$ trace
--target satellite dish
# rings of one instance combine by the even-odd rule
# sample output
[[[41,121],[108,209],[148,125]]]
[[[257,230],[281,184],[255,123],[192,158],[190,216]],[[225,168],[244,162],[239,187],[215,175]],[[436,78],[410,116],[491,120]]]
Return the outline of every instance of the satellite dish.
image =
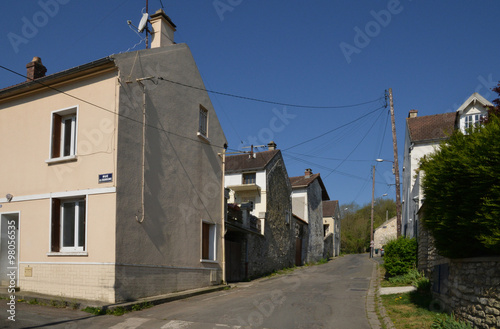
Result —
[[[148,13],[143,13],[143,15],[140,21],[138,28],[138,32],[141,33],[143,32],[146,27],[146,25],[148,21],[148,17],[149,17]]]

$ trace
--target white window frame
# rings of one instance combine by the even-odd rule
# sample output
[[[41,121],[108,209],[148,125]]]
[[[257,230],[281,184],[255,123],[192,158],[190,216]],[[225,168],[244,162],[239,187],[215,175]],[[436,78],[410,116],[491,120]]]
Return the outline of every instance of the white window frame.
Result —
[[[88,256],[87,250],[88,236],[88,195],[75,194],[77,195],[65,195],[62,197],[50,197],[51,210],[49,224],[50,226],[50,232],[49,251],[46,256]],[[64,223],[66,219],[64,217],[64,204],[72,202],[76,204],[83,201],[85,205],[85,218],[83,246],[78,246],[79,230],[79,208],[75,207],[74,227],[73,238],[75,236],[74,245],[69,247],[64,247]],[[57,210],[57,214],[54,213],[56,208]]]
[[[463,124],[463,133],[467,133],[467,129],[478,125],[481,124],[481,121],[486,118],[486,114],[480,113],[473,113],[475,114],[470,114],[462,116]]]
[[[201,261],[204,262],[216,262],[217,260],[217,238],[216,240],[217,234],[217,229],[216,224],[213,223],[208,221],[203,220],[202,222],[201,229]],[[203,258],[203,224],[205,224],[209,225],[209,237],[208,248],[209,246],[208,254],[208,258]]]
[[[51,113],[51,129],[50,142],[49,159],[45,162],[50,163],[61,162],[75,160],[77,156],[78,118],[78,105],[50,112]],[[71,126],[69,139],[68,140],[66,134],[66,127],[68,119],[72,121],[70,121]],[[69,141],[69,154],[65,155],[64,153],[65,149],[65,141]],[[59,141],[54,141],[55,129],[59,129]],[[59,116],[61,121],[57,127],[55,124],[55,116]],[[59,144],[59,150],[54,149],[56,144]]]
[[[61,207],[60,230],[60,252],[84,252],[86,248],[87,230],[86,231],[87,219],[87,205],[86,198],[80,198],[76,199],[61,199]],[[64,215],[64,205],[70,203],[75,205],[74,218],[72,218],[74,228],[73,237],[74,242],[72,246],[64,246],[64,228],[67,220]],[[84,237],[83,246],[79,246],[79,239],[80,209],[80,202],[84,202],[85,211],[84,226]]]

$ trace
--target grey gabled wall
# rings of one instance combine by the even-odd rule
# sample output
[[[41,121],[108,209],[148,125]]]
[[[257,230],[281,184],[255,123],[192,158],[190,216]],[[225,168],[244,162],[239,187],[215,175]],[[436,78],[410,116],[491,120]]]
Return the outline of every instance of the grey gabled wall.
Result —
[[[307,262],[316,262],[322,259],[324,248],[323,225],[322,195],[322,190],[318,180],[314,180],[307,188],[308,207],[308,217],[309,223],[308,227],[309,231],[309,240],[307,258]]]
[[[220,282],[221,276],[221,193],[222,163],[218,153],[222,151],[226,140],[207,92],[158,79],[160,77],[199,88],[205,88],[189,48],[184,43],[171,46],[116,55],[114,57],[120,72],[118,133],[117,174],[116,260],[117,266],[116,288],[118,301],[198,287]],[[217,263],[201,262],[201,227],[202,219],[217,224]],[[143,81],[146,95],[145,196],[144,222],[140,223],[135,218],[142,219],[141,192],[143,88],[135,79],[153,77]],[[197,136],[200,104],[209,111],[208,142]]]

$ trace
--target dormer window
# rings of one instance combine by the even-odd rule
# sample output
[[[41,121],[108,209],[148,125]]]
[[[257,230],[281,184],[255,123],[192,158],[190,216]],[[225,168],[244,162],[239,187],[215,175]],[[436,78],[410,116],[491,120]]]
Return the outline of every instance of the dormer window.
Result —
[[[472,127],[477,126],[483,122],[487,115],[483,114],[478,114],[480,113],[476,114],[467,115],[462,118],[463,122],[463,126],[462,124],[463,129],[463,133],[467,133],[467,129],[471,128]]]
[[[256,173],[244,173],[243,176],[243,184],[256,184]]]

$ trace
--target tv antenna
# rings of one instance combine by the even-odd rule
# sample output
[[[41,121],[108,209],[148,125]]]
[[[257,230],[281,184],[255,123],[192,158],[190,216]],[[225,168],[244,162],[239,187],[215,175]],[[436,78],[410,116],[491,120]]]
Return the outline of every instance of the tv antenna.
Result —
[[[149,34],[152,34],[151,33],[148,28],[147,24],[149,23],[149,11],[148,6],[149,0],[146,0],[146,6],[147,7],[143,8],[142,16],[139,23],[137,27],[133,25],[131,21],[129,19],[127,22],[129,26],[132,26],[137,29],[137,33],[141,33],[146,32],[146,36],[145,41],[146,49],[148,49],[149,43]]]

